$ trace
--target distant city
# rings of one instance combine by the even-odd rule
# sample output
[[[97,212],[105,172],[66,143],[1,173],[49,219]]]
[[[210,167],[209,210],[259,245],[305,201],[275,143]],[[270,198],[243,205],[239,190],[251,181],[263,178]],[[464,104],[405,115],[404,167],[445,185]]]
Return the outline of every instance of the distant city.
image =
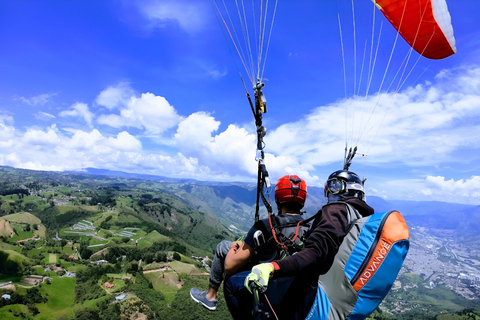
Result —
[[[434,236],[429,228],[423,227],[411,228],[410,250],[400,273],[411,272],[421,275],[428,287],[433,288],[439,285],[444,285],[450,288],[455,292],[469,299],[480,299],[480,250],[474,246],[469,247],[456,241],[445,230],[443,237]]]

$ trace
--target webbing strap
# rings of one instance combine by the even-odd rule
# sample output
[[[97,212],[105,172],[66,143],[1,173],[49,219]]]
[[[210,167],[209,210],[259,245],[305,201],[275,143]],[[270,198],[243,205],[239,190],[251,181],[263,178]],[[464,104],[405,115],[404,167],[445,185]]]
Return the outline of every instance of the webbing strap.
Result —
[[[352,206],[346,202],[341,202],[344,203],[346,205],[348,214],[347,217],[347,223],[348,225],[358,219],[362,218],[362,217],[358,211]]]

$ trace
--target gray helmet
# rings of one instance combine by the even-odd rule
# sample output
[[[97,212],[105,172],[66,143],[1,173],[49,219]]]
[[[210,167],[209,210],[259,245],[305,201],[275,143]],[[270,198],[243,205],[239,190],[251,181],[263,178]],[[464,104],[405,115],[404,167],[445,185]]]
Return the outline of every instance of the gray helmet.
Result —
[[[329,202],[336,201],[343,199],[346,197],[356,197],[364,201],[366,197],[365,195],[363,186],[364,182],[356,173],[346,170],[339,170],[332,173],[328,178],[325,184],[324,195],[328,198]]]

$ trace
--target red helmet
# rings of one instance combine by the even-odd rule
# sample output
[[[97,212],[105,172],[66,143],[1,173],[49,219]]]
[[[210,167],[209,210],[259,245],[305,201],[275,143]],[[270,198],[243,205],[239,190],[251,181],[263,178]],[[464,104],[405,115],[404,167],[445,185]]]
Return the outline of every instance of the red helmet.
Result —
[[[286,175],[277,180],[275,187],[275,199],[277,206],[281,204],[288,203],[295,203],[299,205],[299,209],[303,208],[306,199],[307,193],[307,186],[305,180],[296,175]]]

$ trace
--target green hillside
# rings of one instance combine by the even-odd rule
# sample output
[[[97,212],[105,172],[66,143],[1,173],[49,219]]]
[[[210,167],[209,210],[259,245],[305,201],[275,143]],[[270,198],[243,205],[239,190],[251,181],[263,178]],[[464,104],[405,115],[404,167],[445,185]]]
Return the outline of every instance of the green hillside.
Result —
[[[40,219],[33,215],[33,214],[26,212],[17,212],[19,213],[9,214],[11,215],[6,215],[0,218],[1,219],[12,222],[32,225],[41,223]]]
[[[140,319],[231,319],[221,291],[216,312],[210,312],[193,302],[189,295],[191,287],[208,289],[208,270],[199,257],[212,257],[217,243],[225,239],[232,240],[244,233],[253,220],[253,188],[242,185],[213,185],[146,179],[91,175],[74,173],[43,172],[0,167],[0,202],[0,283],[12,282],[0,288],[0,294],[10,294],[11,300],[0,299],[0,319],[126,319],[134,314]],[[427,280],[409,270],[402,272],[398,285],[369,319],[478,319],[478,300],[468,300],[456,294],[449,288],[440,284],[431,289]],[[314,205],[307,209],[314,213],[322,201],[312,195]],[[126,296],[120,302],[115,299],[122,295]]]
[[[235,235],[210,215],[195,209],[189,202],[184,200],[161,181],[144,181],[103,177],[0,168],[2,195],[0,199],[4,204],[0,210],[0,283],[12,283],[0,288],[0,293],[11,295],[11,300],[0,300],[0,319],[119,319],[121,315],[134,313],[147,318],[176,319],[186,319],[185,314],[200,314],[199,319],[209,315],[189,298],[189,310],[184,313],[173,309],[172,305],[180,305],[185,309],[185,303],[180,301],[190,289],[189,283],[208,287],[208,274],[200,262],[190,256],[211,256],[219,240],[234,239]],[[216,319],[228,319],[229,315],[224,302]],[[114,303],[116,297],[125,293],[125,300]]]

